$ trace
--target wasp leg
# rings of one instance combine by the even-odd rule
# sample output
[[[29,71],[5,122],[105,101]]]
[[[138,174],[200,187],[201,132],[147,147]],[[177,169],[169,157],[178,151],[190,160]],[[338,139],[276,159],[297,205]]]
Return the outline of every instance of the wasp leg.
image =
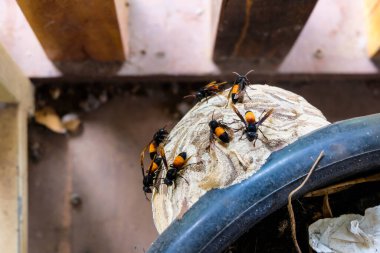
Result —
[[[206,148],[206,151],[207,149],[210,153],[211,149],[211,145],[213,144],[214,140],[214,135],[211,129],[210,130],[209,140],[209,144]]]
[[[143,176],[145,176],[144,169],[144,162],[145,152],[149,146],[149,143],[142,151],[140,154],[140,164]]]
[[[254,148],[255,146],[255,144],[257,140],[257,139],[256,137],[253,143]]]
[[[260,120],[262,116],[266,111],[265,110],[263,111],[262,112],[259,117],[259,121]]]
[[[189,184],[189,183],[187,179],[182,176],[178,174],[177,176],[183,179],[184,179],[184,180],[187,184],[188,186]]]
[[[236,124],[242,122],[239,120],[234,119],[230,122],[225,122],[230,125],[232,124]]]
[[[160,179],[161,180],[165,179],[159,176],[161,176],[161,171],[163,171],[162,166],[162,164],[161,164],[159,169],[157,170],[155,179],[154,184],[154,188],[156,189],[157,193],[159,193],[159,189],[158,187],[163,183],[160,183]]]
[[[258,129],[266,140],[266,141],[270,141],[269,140],[260,129],[259,127]]]
[[[215,144],[214,140],[212,143],[209,143],[211,144],[206,147],[206,151],[207,149],[210,154],[212,148],[213,150],[215,146]]]
[[[230,129],[232,128],[228,126],[227,123],[226,123],[222,121],[218,121],[218,122],[220,125],[221,126],[226,129]]]
[[[200,162],[192,163],[185,166],[189,166],[194,165],[203,164],[203,162],[202,161],[198,161]]]
[[[247,91],[245,89],[244,91],[249,99],[251,100],[253,99],[249,96]]]
[[[245,127],[241,127],[236,129],[234,128],[230,128],[235,132],[237,132],[243,129]]]
[[[188,164],[182,167],[181,171],[187,167],[191,166],[192,165],[202,164],[202,161],[200,161],[200,162]],[[187,160],[188,160],[188,159],[187,158]]]
[[[215,94],[213,95],[219,98],[217,99],[221,99],[219,100],[223,101],[220,97],[219,93],[217,92],[212,92],[210,93]]]
[[[231,95],[232,93],[232,88],[231,88],[228,94],[227,98],[227,102],[225,108],[227,108],[229,104]]]
[[[242,140],[245,135],[246,137],[246,131],[243,131],[241,137],[240,136],[239,140]]]
[[[168,169],[168,165],[165,152],[164,149],[164,147],[160,144],[159,148],[159,152],[164,164],[164,165],[166,172]]]
[[[257,90],[254,88],[250,87],[251,84],[245,86],[249,88],[252,90]]]
[[[187,163],[193,156],[194,155],[190,155],[184,162],[184,164],[185,164],[187,165],[183,166],[181,170],[182,170],[188,166],[193,164],[187,164]]]
[[[145,197],[147,201],[151,201],[150,200],[147,196],[146,192],[144,192]]]

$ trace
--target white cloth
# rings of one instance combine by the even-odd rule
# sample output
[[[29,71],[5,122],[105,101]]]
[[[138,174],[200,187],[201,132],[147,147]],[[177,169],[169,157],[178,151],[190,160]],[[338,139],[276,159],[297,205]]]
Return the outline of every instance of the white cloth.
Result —
[[[309,244],[317,253],[328,253],[332,252],[341,253],[380,253],[380,206],[370,208],[366,209],[364,217],[356,214],[351,214],[343,215],[337,218],[320,219],[309,226]]]

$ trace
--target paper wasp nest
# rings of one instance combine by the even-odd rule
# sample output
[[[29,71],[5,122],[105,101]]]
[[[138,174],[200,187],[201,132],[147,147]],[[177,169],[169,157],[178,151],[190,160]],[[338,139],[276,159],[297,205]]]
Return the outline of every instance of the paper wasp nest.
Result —
[[[247,110],[253,111],[257,120],[263,111],[273,108],[273,113],[263,124],[260,128],[268,139],[268,142],[260,132],[255,146],[244,137],[240,139],[244,129],[236,132],[230,131],[232,135],[229,145],[223,145],[215,140],[215,145],[210,150],[206,147],[210,145],[209,137],[210,129],[207,123],[213,118],[223,122],[232,128],[239,128],[244,126],[230,106],[226,108],[228,89],[218,96],[214,96],[195,105],[170,132],[168,140],[165,146],[165,150],[168,163],[172,163],[175,156],[184,151],[191,157],[187,164],[192,164],[180,173],[188,182],[181,178],[177,178],[176,187],[163,185],[159,185],[159,192],[155,191],[152,197],[153,218],[157,229],[160,233],[167,228],[174,219],[179,218],[206,192],[214,188],[223,188],[240,182],[255,173],[265,162],[271,153],[278,150],[295,141],[302,136],[329,123],[320,111],[311,105],[303,98],[293,93],[276,87],[265,85],[250,85],[246,90],[251,100],[244,94],[244,102],[235,105],[243,116]],[[161,176],[165,175],[164,171]]]

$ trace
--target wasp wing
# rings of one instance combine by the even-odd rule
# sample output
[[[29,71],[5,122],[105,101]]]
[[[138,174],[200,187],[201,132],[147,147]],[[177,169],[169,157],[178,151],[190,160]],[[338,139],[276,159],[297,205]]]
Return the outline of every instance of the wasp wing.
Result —
[[[159,152],[160,152],[160,155],[162,159],[166,170],[168,170],[168,165],[164,149],[161,145]]]
[[[274,109],[272,108],[264,114],[265,115],[261,117],[257,123],[258,127],[260,125],[273,113]]]
[[[204,86],[204,89],[206,89],[215,85],[216,83],[216,81],[213,81]]]
[[[247,127],[247,123],[245,119],[240,113],[236,107],[232,104],[231,105],[231,106],[234,111],[243,123],[245,126],[246,127]]]
[[[144,161],[145,153],[149,146],[149,143],[142,151],[140,154],[140,164],[143,177],[145,177],[144,166]]]
[[[217,91],[219,91],[219,86],[226,84],[227,82],[216,83],[216,81],[212,81],[214,82],[211,82],[204,87],[204,90]]]

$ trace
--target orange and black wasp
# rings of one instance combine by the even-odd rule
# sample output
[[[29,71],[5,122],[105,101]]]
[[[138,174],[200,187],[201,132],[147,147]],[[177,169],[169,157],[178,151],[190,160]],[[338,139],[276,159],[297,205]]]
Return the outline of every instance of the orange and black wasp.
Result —
[[[150,166],[146,173],[145,173],[143,165],[141,165],[141,168],[143,176],[143,189],[146,199],[149,200],[147,197],[147,193],[152,193],[152,191],[151,187],[154,186],[156,187],[155,184],[157,180],[159,173],[161,169],[162,160],[164,160],[160,157],[155,157],[151,162]]]
[[[188,160],[192,157],[187,157],[187,153],[186,152],[182,152],[176,156],[173,162],[170,166],[170,169],[168,169],[166,175],[164,179],[164,184],[168,185],[166,186],[171,186],[175,181],[178,177],[183,178],[188,185],[188,181],[181,175],[178,173],[187,167],[191,165],[192,164],[187,164]],[[167,165],[166,160],[164,157],[164,163],[166,167]]]
[[[220,86],[221,86],[227,83],[227,82],[218,83],[215,81],[213,81],[211,82],[199,90],[194,94],[185,96],[184,98],[193,98],[197,100],[199,102],[205,98],[207,102],[209,97],[213,95],[217,95],[220,91],[221,93]]]
[[[212,119],[208,124],[210,128],[210,144],[213,143],[214,139],[214,135],[216,137],[222,142],[226,144],[228,144],[230,141],[230,137],[226,130],[231,129],[226,124],[221,121],[218,121],[213,118],[214,114],[213,112]]]
[[[141,166],[144,167],[143,163],[145,154],[145,151],[148,149],[150,157],[151,161],[152,160],[156,157],[157,154],[161,153],[161,148],[163,153],[163,149],[162,145],[168,135],[168,131],[164,128],[159,129],[154,135],[152,140],[142,151],[140,155],[140,158]]]
[[[243,92],[246,92],[246,88],[250,83],[247,77],[253,70],[249,70],[245,75],[241,75],[235,72],[231,72],[238,76],[229,92],[228,96],[227,97],[228,101],[231,98],[232,103],[235,104],[241,99],[243,98]],[[249,98],[248,94],[247,95]],[[227,104],[226,107],[228,104],[227,102]]]
[[[265,120],[272,114],[274,109],[272,108],[268,111],[262,113],[258,121],[257,122],[255,116],[252,111],[248,111],[245,113],[245,117],[242,116],[238,110],[233,104],[232,107],[234,111],[240,119],[243,124],[244,124],[244,128],[245,128],[242,135],[242,137],[245,133],[247,138],[250,142],[254,141],[253,144],[255,147],[255,143],[258,138],[258,134],[257,131],[260,131],[263,136],[267,139],[266,137],[260,129],[260,127]]]

